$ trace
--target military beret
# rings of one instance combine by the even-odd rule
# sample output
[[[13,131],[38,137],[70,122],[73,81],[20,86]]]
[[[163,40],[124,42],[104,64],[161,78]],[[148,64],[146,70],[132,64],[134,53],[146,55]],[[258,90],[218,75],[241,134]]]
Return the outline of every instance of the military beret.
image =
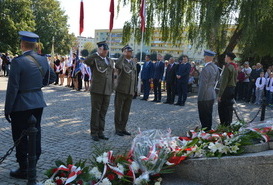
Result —
[[[37,42],[39,38],[40,37],[36,34],[32,32],[24,31],[19,31],[19,35],[21,36],[20,39],[25,41],[32,42]]]
[[[127,45],[122,48],[122,52],[127,49],[127,51],[133,51],[133,49],[128,45]]]
[[[99,48],[102,47],[103,47],[104,50],[109,50],[109,48],[106,42],[107,41],[100,41],[102,42],[98,42],[97,45]]]

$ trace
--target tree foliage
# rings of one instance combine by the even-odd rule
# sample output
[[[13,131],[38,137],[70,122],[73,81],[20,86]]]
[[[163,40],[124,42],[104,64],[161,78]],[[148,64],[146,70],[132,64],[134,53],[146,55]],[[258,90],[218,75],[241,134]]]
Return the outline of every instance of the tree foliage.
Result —
[[[61,10],[59,1],[55,0],[0,0],[0,37],[1,35],[0,44],[0,51],[6,51],[8,50],[14,53],[19,52],[19,39],[18,32],[23,30],[26,31],[32,31],[39,35],[42,48],[42,53],[50,53],[51,51],[53,35],[55,39],[55,53],[64,54],[69,53],[69,50],[76,39],[75,36],[68,33],[67,17],[64,12],[65,11]]]
[[[169,41],[178,44],[186,39],[197,46],[205,45],[206,47],[219,53],[224,53],[233,51],[238,45],[245,55],[249,54],[261,56],[269,55],[273,56],[272,46],[273,42],[272,32],[273,28],[273,0],[150,0],[146,2],[146,29],[144,35],[147,44],[153,33],[154,27],[159,27],[163,41]],[[131,34],[135,31],[135,37],[140,42],[141,35],[139,27],[140,23],[139,9],[141,0],[119,0],[119,6],[130,4],[131,8],[132,16],[131,20],[124,25],[123,42],[127,42],[130,38]]]
[[[35,29],[35,25],[34,16],[30,7],[31,7],[31,0],[20,0],[16,1],[12,0],[1,0],[0,3],[0,51],[4,52],[7,51],[12,51],[10,52],[15,53],[19,52],[19,42],[18,37],[19,39],[18,33],[19,31],[24,30],[34,31]]]

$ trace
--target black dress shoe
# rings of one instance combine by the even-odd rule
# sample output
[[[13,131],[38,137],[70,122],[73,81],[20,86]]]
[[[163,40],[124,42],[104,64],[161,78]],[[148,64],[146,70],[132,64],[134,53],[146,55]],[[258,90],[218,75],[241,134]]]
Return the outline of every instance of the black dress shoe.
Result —
[[[166,104],[170,104],[170,102],[166,102],[168,101],[162,103]]]
[[[123,133],[122,131],[123,135],[131,135],[131,133],[127,131],[123,131]]]
[[[157,100],[153,100],[150,102],[157,102]]]
[[[120,131],[117,131],[116,134],[120,136],[124,136],[124,133]]]
[[[141,98],[143,99],[139,99],[142,100],[147,101],[147,99]]]
[[[105,135],[101,135],[97,137],[100,139],[107,140],[110,138],[103,136]]]
[[[92,139],[95,141],[99,141],[99,137],[97,136],[92,136]]]
[[[176,103],[173,105],[182,105],[180,103]]]
[[[161,102],[161,100],[157,100],[156,102]]]
[[[185,103],[181,103],[180,106],[185,106]]]
[[[27,170],[22,170],[19,168],[16,170],[11,170],[10,172],[10,176],[15,178],[22,179],[27,179]]]

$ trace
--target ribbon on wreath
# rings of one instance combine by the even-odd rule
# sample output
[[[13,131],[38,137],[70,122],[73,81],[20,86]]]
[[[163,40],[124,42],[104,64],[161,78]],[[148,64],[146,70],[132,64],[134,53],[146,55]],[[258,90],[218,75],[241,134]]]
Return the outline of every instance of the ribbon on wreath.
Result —
[[[65,180],[65,185],[75,180],[78,175],[81,174],[81,167],[77,167],[73,165],[68,165],[68,167],[64,166],[65,165],[60,165],[51,177],[50,179],[53,179],[56,174],[61,170],[61,171],[65,171],[70,172],[68,176],[66,182]]]
[[[265,141],[266,142],[268,142],[270,139],[270,137],[260,130],[256,128],[245,128],[248,129],[252,131],[260,134],[261,136],[261,138],[262,136]]]
[[[117,167],[113,166],[110,164],[111,162],[113,151],[108,151],[107,154],[107,159],[104,163],[103,161],[104,165],[104,169],[102,175],[100,179],[95,185],[98,185],[103,179],[106,174],[107,170],[107,167],[109,167],[112,171],[118,175],[123,176],[124,176],[124,173]]]

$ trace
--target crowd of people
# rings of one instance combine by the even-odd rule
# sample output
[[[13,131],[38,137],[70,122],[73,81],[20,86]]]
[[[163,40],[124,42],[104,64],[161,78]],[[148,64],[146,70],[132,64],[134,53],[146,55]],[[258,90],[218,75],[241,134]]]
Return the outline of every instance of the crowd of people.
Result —
[[[242,66],[238,66],[238,74],[235,93],[235,99],[238,101],[244,101],[248,103],[261,104],[262,104],[263,100],[264,96],[265,98],[265,103],[272,108],[273,104],[273,66],[269,66],[266,71],[263,68],[262,64],[258,63],[257,64],[250,67],[249,62],[247,61],[245,62],[244,62]]]

